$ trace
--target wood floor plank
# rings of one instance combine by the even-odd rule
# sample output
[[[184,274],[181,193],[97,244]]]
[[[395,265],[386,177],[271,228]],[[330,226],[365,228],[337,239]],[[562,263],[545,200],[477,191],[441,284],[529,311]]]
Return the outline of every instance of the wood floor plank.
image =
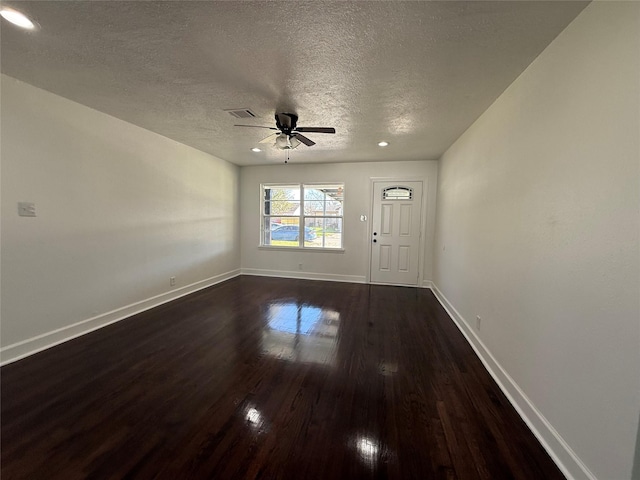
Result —
[[[1,368],[1,470],[3,479],[347,479],[562,479],[562,475],[516,413],[430,291],[421,289],[242,276],[196,293]]]

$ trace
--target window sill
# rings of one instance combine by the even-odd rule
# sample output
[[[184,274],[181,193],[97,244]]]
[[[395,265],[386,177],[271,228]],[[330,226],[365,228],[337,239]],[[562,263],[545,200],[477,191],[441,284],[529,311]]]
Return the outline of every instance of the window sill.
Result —
[[[326,253],[335,253],[344,254],[345,250],[344,248],[335,248],[329,249],[329,248],[297,247],[268,246],[258,246],[258,250],[266,250],[289,251],[303,252]]]

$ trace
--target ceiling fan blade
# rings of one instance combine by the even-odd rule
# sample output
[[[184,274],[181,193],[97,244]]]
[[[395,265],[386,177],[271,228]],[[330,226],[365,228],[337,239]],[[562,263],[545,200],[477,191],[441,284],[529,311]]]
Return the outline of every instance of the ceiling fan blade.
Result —
[[[259,141],[258,143],[271,143],[275,142],[276,137],[280,134],[278,133],[274,133]]]
[[[297,139],[302,143],[303,143],[307,146],[311,146],[315,145],[315,142],[314,142],[308,138],[300,134],[296,134],[292,137]]]
[[[329,133],[333,134],[336,133],[335,128],[329,127],[300,127],[295,129],[297,132],[314,133]]]
[[[240,127],[259,128],[264,128],[274,130],[278,130],[277,128],[273,127],[262,126],[252,125],[241,125],[237,124],[233,126]]]

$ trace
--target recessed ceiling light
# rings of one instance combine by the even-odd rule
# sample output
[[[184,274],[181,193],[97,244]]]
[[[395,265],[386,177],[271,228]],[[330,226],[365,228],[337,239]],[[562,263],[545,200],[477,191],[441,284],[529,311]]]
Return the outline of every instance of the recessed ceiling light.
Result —
[[[22,28],[31,30],[35,29],[35,24],[26,16],[22,13],[11,9],[5,8],[0,9],[0,15],[8,21]]]
[[[385,147],[389,145],[389,143],[385,141],[382,141],[378,143],[378,146],[383,147]]]
[[[261,152],[261,149],[260,149],[256,147],[255,147],[251,149],[251,151],[256,152]]]

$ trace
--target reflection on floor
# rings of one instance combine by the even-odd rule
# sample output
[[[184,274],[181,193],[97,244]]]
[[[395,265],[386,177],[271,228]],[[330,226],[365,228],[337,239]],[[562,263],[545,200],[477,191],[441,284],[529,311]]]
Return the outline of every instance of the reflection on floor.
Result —
[[[337,338],[340,324],[340,313],[333,310],[306,304],[289,301],[269,303],[267,310],[267,320],[262,339],[263,350],[266,354],[280,359],[297,362],[333,365],[336,357]]]

